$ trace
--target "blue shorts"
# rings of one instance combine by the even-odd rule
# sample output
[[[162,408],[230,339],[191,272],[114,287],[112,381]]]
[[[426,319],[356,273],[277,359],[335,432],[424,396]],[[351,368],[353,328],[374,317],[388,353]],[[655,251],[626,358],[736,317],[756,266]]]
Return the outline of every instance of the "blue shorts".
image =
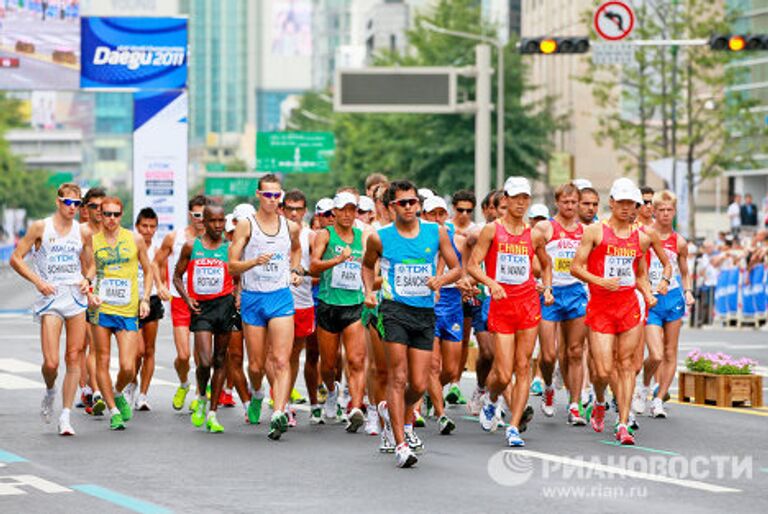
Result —
[[[649,310],[646,325],[662,326],[667,323],[679,320],[685,315],[685,302],[681,287],[676,289],[669,291],[667,295],[655,295],[658,301],[656,305]]]
[[[244,324],[261,327],[266,327],[269,321],[274,318],[293,316],[295,311],[293,297],[289,288],[285,288],[267,293],[243,290],[241,294],[241,317]]]
[[[475,333],[486,332],[488,331],[488,322],[491,298],[490,296],[486,296],[483,300],[478,310],[473,312],[472,323],[472,327]]]
[[[440,301],[435,306],[436,321],[435,330],[435,337],[445,341],[458,342],[462,341],[463,335],[463,326],[464,314],[460,291],[455,288],[441,289]]]
[[[117,315],[98,313],[97,316],[97,326],[103,327],[109,329],[113,332],[119,332],[124,330],[138,332],[138,317],[128,317]]]
[[[586,315],[586,309],[588,298],[583,284],[579,282],[571,285],[554,287],[552,292],[554,297],[554,303],[548,306],[544,305],[542,296],[542,319],[552,322],[560,322],[578,318]]]

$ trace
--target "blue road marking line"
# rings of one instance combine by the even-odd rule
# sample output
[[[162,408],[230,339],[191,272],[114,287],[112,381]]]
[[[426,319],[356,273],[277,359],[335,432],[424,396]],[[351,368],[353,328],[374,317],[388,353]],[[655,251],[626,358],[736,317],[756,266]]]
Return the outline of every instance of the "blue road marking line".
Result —
[[[613,446],[619,446],[632,449],[665,455],[672,456],[679,456],[680,454],[676,452],[665,450],[656,449],[647,447],[632,445],[621,445],[621,443],[617,441],[601,440],[600,443]]]
[[[27,459],[9,452],[0,449],[0,462],[6,463],[23,462],[27,462]]]
[[[132,511],[144,514],[169,514],[173,511],[164,507],[110,490],[94,484],[71,485],[70,488],[91,496],[101,499]]]

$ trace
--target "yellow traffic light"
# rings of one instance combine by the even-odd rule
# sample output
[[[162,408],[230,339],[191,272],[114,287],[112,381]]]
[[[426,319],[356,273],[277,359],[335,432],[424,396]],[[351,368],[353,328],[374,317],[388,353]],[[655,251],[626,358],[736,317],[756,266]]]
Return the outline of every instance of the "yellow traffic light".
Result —
[[[542,39],[539,46],[541,53],[546,54],[552,54],[557,51],[558,47],[557,41],[553,39]]]
[[[744,37],[740,36],[741,35],[737,35],[729,38],[728,43],[728,48],[732,51],[736,52],[741,51],[746,47],[746,43]]]

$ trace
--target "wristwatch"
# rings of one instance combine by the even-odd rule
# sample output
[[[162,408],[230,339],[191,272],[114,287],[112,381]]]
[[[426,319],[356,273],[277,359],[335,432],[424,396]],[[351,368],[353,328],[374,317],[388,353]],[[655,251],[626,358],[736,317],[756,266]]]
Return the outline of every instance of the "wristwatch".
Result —
[[[303,268],[291,268],[291,272],[292,272],[300,276],[304,276],[305,274]]]
[[[665,276],[661,276],[662,280],[666,281],[670,286],[671,284],[671,279]]]

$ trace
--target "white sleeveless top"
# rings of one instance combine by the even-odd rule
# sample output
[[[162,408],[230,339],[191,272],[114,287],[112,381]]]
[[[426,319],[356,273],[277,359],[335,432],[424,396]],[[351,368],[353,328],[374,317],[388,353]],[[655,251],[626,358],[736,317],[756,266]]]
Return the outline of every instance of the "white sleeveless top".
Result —
[[[277,234],[271,235],[264,233],[253,215],[247,218],[250,223],[251,233],[249,240],[243,251],[243,260],[249,260],[254,259],[260,255],[266,253],[272,254],[270,261],[263,265],[255,266],[242,274],[243,290],[263,293],[275,291],[289,287],[290,281],[290,264],[291,240],[287,222],[283,216],[279,216],[279,228]]]
[[[70,228],[64,235],[59,235],[55,229],[52,217],[46,217],[44,221],[44,229],[40,248],[33,253],[34,263],[38,274],[44,281],[56,286],[77,285],[83,280],[80,258],[83,246],[79,222],[72,221]]]
[[[291,291],[293,296],[296,309],[304,309],[314,307],[312,292],[312,278],[309,276],[304,276],[300,285],[296,286],[291,285]],[[310,253],[309,236],[312,231],[309,227],[302,227],[299,237],[302,251],[301,265],[304,270],[309,270],[310,264]]]
[[[138,280],[138,285],[139,297],[140,299],[144,297],[144,274],[142,266],[139,261],[137,280]],[[151,263],[154,259],[158,247],[153,239],[151,246],[147,250],[148,258]],[[154,296],[157,295],[156,286],[153,281],[152,291],[150,296]]]
[[[172,247],[172,251],[167,262],[167,267],[169,290],[171,295],[177,298],[181,296],[173,283],[173,277],[176,265],[180,257],[181,251],[187,240],[186,235],[186,227],[177,229],[174,233],[174,242]],[[181,278],[186,283],[186,271]]]

